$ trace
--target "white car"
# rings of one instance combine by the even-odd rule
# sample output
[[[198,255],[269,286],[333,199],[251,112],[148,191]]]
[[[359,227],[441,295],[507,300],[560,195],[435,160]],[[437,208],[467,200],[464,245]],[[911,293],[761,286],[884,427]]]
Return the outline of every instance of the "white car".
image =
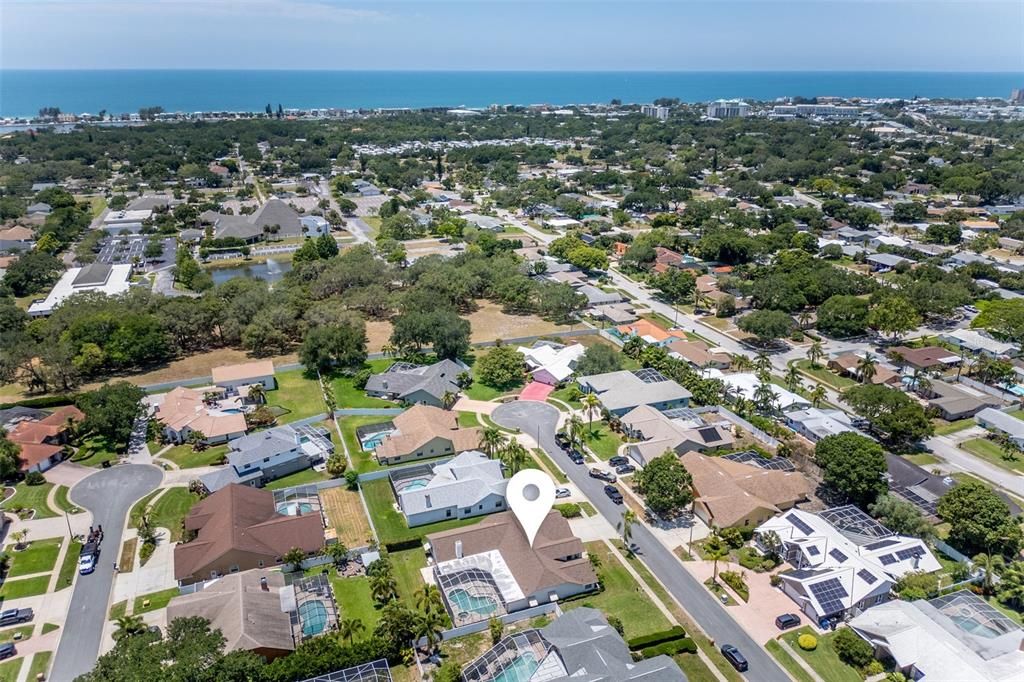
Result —
[[[90,554],[80,557],[78,566],[80,575],[84,575],[90,574],[96,569],[96,557]]]
[[[563,488],[556,488],[555,497],[559,499],[569,497],[572,495],[571,491],[567,488],[561,487]]]

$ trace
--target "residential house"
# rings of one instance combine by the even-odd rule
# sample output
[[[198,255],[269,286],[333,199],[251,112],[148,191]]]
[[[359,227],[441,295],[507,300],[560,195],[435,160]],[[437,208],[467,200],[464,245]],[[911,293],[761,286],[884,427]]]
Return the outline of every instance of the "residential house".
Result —
[[[854,427],[849,416],[843,410],[811,408],[792,411],[784,415],[785,425],[802,436],[815,443],[826,437],[847,432],[861,433],[858,429]]]
[[[723,419],[710,421],[688,409],[675,409],[665,413],[647,405],[640,405],[621,417],[622,431],[637,442],[627,444],[627,454],[642,466],[669,451],[681,454],[691,451],[703,452],[723,449],[734,445],[735,439],[729,422]]]
[[[587,393],[594,393],[600,401],[602,406],[609,414],[620,417],[640,405],[648,405],[660,410],[688,406],[691,393],[675,381],[667,378],[656,370],[648,368],[634,371],[624,370],[596,375],[585,376],[578,379],[581,389]]]
[[[429,468],[429,475],[418,466],[412,471],[397,470],[391,474],[392,486],[401,509],[410,528],[446,520],[474,517],[507,510],[504,493],[508,482],[504,477],[501,463],[488,457],[480,451],[470,450],[457,455],[448,461]]]
[[[164,436],[173,443],[186,443],[193,432],[202,434],[204,443],[209,444],[223,443],[246,434],[247,427],[244,415],[240,412],[227,412],[220,410],[216,403],[208,401],[205,392],[184,387],[176,387],[164,395],[152,396],[153,416],[162,425]]]
[[[23,473],[37,472],[41,473],[46,471],[63,460],[63,447],[68,441],[68,433],[75,423],[80,423],[86,416],[75,406],[63,406],[50,413],[32,410],[18,415],[19,407],[4,411],[4,421],[0,422],[0,428],[7,429],[7,439],[19,447],[19,470]]]
[[[778,513],[792,508],[797,504],[808,500],[813,487],[808,479],[798,472],[765,469],[719,457],[709,457],[696,452],[686,452],[679,459],[691,476],[695,502],[694,509],[696,515],[710,527],[719,528],[756,526],[770,519]]]
[[[445,359],[431,365],[416,365],[404,362],[395,362],[383,372],[371,376],[366,383],[365,390],[368,396],[395,400],[403,403],[420,404],[443,408],[445,394],[456,395],[462,390],[458,382],[459,376],[469,372],[469,367],[461,361]]]
[[[1003,403],[997,398],[967,387],[962,384],[953,384],[940,381],[932,381],[925,392],[928,396],[928,407],[936,409],[942,418],[948,421],[955,421],[971,417],[986,407],[998,406]]]
[[[28,206],[25,213],[29,216],[33,216],[37,215],[42,216],[48,216],[52,211],[52,206],[44,202],[38,202]]]
[[[620,326],[608,331],[625,342],[634,337],[640,337],[646,344],[665,347],[674,341],[687,339],[683,331],[667,331],[649,320],[641,318],[632,323]]]
[[[277,385],[273,363],[269,360],[214,367],[212,371],[212,380],[215,385],[223,389],[230,395],[236,393],[242,393],[242,389],[246,390],[251,386],[259,384],[266,390],[276,389]]]
[[[577,364],[586,351],[586,347],[581,344],[575,343],[568,345],[564,345],[547,341],[538,340],[530,347],[518,347],[517,351],[523,354],[530,374],[534,381],[554,386],[568,380],[574,372]]]
[[[873,253],[866,256],[866,261],[871,267],[874,272],[888,272],[894,269],[902,263],[913,265],[914,261],[897,255],[886,253]]]
[[[617,303],[624,300],[623,295],[617,291],[605,291],[605,290],[590,284],[585,284],[576,288],[576,292],[587,297],[588,307],[599,306]]]
[[[430,554],[434,561],[433,571],[453,624],[459,626],[518,611],[541,604],[562,600],[598,589],[599,582],[591,563],[584,555],[584,544],[572,532],[568,522],[557,510],[551,510],[543,520],[532,544],[515,515],[510,512],[494,514],[473,525],[430,534],[426,538]],[[467,609],[463,601],[468,593],[481,608]]]
[[[842,376],[860,381],[861,367],[864,358],[857,353],[847,352],[838,355],[828,360],[827,367]],[[883,365],[875,363],[874,374],[868,379],[868,383],[897,386],[901,383],[901,374]]]
[[[604,320],[616,325],[625,325],[638,319],[636,313],[635,307],[632,303],[627,301],[627,302],[596,306],[591,309],[591,313],[596,319]]]
[[[897,357],[899,361],[914,369],[926,371],[941,371],[957,365],[961,362],[961,358],[958,354],[940,346],[928,346],[920,348],[910,348],[906,346],[896,346],[890,350],[889,355]]]
[[[793,600],[804,614],[816,621],[826,618],[842,619],[846,614],[855,615],[867,608],[889,601],[894,584],[907,573],[937,571],[942,567],[921,539],[897,535],[854,506],[850,505],[824,511],[817,514],[793,509],[760,525],[754,532],[755,543],[763,550],[770,544],[765,538],[771,533],[782,542],[781,556],[795,569],[779,573],[783,592]]]
[[[723,375],[721,379],[729,388],[733,394],[749,400],[754,400],[758,387],[762,383],[755,373],[732,373]],[[805,409],[811,407],[811,401],[801,396],[773,383],[769,383],[767,387],[775,397],[776,406],[783,412]]]
[[[419,403],[392,419],[393,430],[385,436],[375,450],[375,455],[379,463],[388,465],[415,460],[454,455],[478,448],[480,441],[480,431],[477,427],[463,428],[459,426],[457,413]]]
[[[973,354],[980,354],[992,358],[999,358],[1014,357],[1019,354],[1020,348],[1015,344],[994,339],[990,335],[971,329],[955,329],[944,333],[940,336],[941,340]]]
[[[490,232],[500,232],[504,230],[505,225],[505,221],[495,217],[483,215],[476,213],[465,213],[462,217],[470,223],[479,229]]]
[[[97,262],[81,267],[71,268],[64,273],[43,301],[33,302],[27,310],[32,317],[48,316],[59,305],[75,294],[84,293],[100,293],[111,296],[126,292],[130,288],[131,264],[115,265]]]
[[[319,513],[288,515],[278,512],[273,492],[241,485],[228,485],[195,504],[184,519],[184,529],[194,538],[174,546],[174,577],[181,584],[189,584],[256,568],[272,567],[281,564],[283,556],[293,548],[298,548],[309,554],[318,552],[324,547],[324,525]]]
[[[1024,449],[1024,421],[993,407],[987,407],[975,413],[974,418],[978,425],[996,433],[1006,436],[1020,448]]]
[[[568,682],[575,680],[590,682],[686,682],[686,677],[672,658],[664,654],[636,661],[622,637],[608,622],[606,616],[599,610],[587,607],[580,607],[564,613],[552,622],[540,629],[530,629],[505,636],[491,649],[462,669],[462,681],[467,682],[493,682],[497,680]]]
[[[998,231],[1000,228],[999,223],[987,220],[964,220],[959,223],[961,229],[966,230],[989,233]]]
[[[228,465],[222,468],[199,477],[208,492],[215,492],[231,484],[241,484],[253,487],[262,487],[267,483],[325,461],[335,450],[329,431],[320,427],[305,425],[283,425],[238,438],[230,442],[227,455]]]
[[[731,364],[731,356],[722,348],[710,348],[706,342],[699,340],[689,341],[673,340],[666,347],[671,357],[687,361],[692,367],[702,370],[708,368],[723,370],[728,369]]]

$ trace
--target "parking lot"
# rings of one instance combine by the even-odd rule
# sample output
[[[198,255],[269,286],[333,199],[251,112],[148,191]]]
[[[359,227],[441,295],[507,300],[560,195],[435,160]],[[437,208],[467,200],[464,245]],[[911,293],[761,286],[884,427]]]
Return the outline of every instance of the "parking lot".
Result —
[[[100,248],[96,260],[100,263],[106,263],[111,265],[141,263],[146,262],[153,265],[162,265],[174,262],[176,254],[176,240],[172,237],[153,237],[142,235],[131,235],[129,236],[115,236],[104,239],[100,244]],[[158,239],[162,242],[163,252],[161,256],[155,259],[145,259],[144,252],[149,239]]]

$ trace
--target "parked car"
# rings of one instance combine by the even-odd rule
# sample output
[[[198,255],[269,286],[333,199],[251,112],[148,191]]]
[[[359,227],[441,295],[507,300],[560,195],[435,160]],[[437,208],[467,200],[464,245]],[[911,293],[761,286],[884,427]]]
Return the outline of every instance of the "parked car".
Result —
[[[555,441],[557,445],[563,449],[568,449],[570,445],[570,440],[568,436],[565,432],[557,432],[555,435]]]
[[[567,488],[557,488],[555,492],[555,497],[560,499],[562,498],[566,498],[571,496],[571,491]]]
[[[622,493],[613,485],[608,485],[604,486],[604,492],[614,503],[618,504],[622,504],[624,499]]]
[[[636,472],[636,467],[631,464],[627,463],[616,467],[616,473],[620,475],[629,474]]]
[[[34,617],[34,612],[30,607],[23,609],[10,609],[0,612],[0,626],[6,626],[21,623],[30,622]]]
[[[591,477],[606,481],[610,483],[614,483],[617,480],[615,474],[603,470],[598,468],[591,468],[588,473]]]
[[[800,617],[796,614],[790,613],[779,615],[775,620],[776,626],[781,630],[791,629],[800,625],[801,621]]]
[[[628,458],[624,456],[614,456],[608,460],[609,465],[614,466],[620,466],[624,465],[629,464]]]
[[[95,571],[97,559],[97,556],[93,554],[89,554],[80,557],[78,566],[80,575],[88,575]]]
[[[571,461],[576,464],[583,464],[585,460],[583,454],[576,450],[570,450],[568,454]]]
[[[726,644],[721,647],[721,653],[737,671],[742,672],[747,671],[749,666],[747,660],[735,646],[728,644]]]
[[[7,643],[0,646],[0,660],[8,658],[17,655],[17,650],[14,643]]]

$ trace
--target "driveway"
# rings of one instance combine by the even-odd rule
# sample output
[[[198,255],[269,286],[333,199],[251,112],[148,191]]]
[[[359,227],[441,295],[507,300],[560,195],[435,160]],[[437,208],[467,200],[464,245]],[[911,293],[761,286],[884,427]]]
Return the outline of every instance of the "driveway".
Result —
[[[107,619],[108,607],[113,579],[113,566],[119,555],[122,536],[127,514],[133,504],[158,486],[162,479],[162,472],[156,467],[144,465],[119,465],[96,473],[84,479],[71,490],[70,497],[75,504],[92,512],[94,525],[103,527],[105,536],[103,541],[101,558],[94,574],[77,577],[70,605],[63,628],[65,635],[61,639],[50,676],[54,680],[71,680],[91,669],[99,652],[104,624]]]
[[[789,677],[725,610],[710,592],[681,566],[677,558],[657,540],[647,527],[637,523],[633,531],[633,540],[643,561],[656,577],[714,641],[719,644],[730,643],[738,647],[749,661],[750,667],[747,677],[762,682],[788,682]],[[499,405],[490,416],[500,426],[520,429],[525,433],[538,435],[541,446],[614,528],[619,526],[625,507],[613,503],[603,492],[603,483],[588,476],[586,466],[573,464],[555,442],[554,437],[560,414],[557,409],[546,403],[530,401],[517,401]]]

